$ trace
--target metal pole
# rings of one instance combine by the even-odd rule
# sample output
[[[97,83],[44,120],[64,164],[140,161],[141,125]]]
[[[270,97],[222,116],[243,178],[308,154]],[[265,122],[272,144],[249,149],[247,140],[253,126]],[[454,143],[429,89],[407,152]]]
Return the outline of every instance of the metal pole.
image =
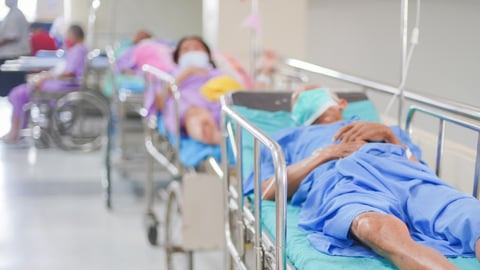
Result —
[[[408,8],[409,0],[401,0],[401,21],[400,25],[401,41],[401,72],[400,82],[402,82],[406,71],[405,69],[406,65],[407,57],[408,35]],[[400,127],[402,122],[403,106],[405,101],[404,94],[404,88],[402,85],[399,91],[400,91],[398,103],[398,124]]]
[[[243,154],[242,145],[242,135],[243,129],[240,124],[236,123],[235,137],[237,152],[237,160],[236,164],[237,176],[237,185],[236,187],[239,195],[237,199],[238,208],[237,211],[237,225],[236,223],[238,234],[238,240],[237,238],[239,256],[244,260],[245,258],[245,228],[243,220],[244,198],[243,181],[240,181],[240,179],[245,179],[243,178],[242,167]]]
[[[476,154],[475,169],[474,178],[473,195],[474,197],[479,198],[478,187],[480,180],[480,133],[478,133],[477,136],[477,149]]]
[[[444,150],[445,133],[446,131],[445,121],[442,118],[439,123],[439,127],[437,141],[437,153],[436,162],[435,173],[439,176],[440,176],[441,168],[441,162]]]
[[[253,78],[256,78],[257,72],[257,70],[256,65],[260,50],[260,34],[256,29],[252,29],[251,32],[251,73]],[[252,0],[251,3],[251,14],[257,16],[259,16],[259,0]]]
[[[87,46],[91,48],[93,46],[93,42],[95,29],[96,16],[96,12],[99,7],[101,3],[100,0],[92,0],[90,4],[88,19],[87,32],[86,42]]]
[[[263,258],[262,240],[262,236],[261,203],[261,191],[260,168],[260,150],[261,146],[260,142],[255,137],[254,140],[254,192],[255,226],[254,247],[256,258],[255,263],[256,261],[256,270],[260,270],[264,269]],[[242,197],[242,194],[238,195]]]

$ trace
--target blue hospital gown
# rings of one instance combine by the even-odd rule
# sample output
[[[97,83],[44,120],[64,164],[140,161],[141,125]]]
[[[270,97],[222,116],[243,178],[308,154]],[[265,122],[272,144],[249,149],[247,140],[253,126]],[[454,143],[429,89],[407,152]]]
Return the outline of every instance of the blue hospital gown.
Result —
[[[354,218],[361,213],[371,211],[394,215],[405,222],[413,239],[420,243],[433,248],[448,256],[474,257],[475,242],[480,235],[480,202],[473,197],[458,191],[438,178],[423,162],[417,163],[409,161],[406,157],[405,151],[401,146],[385,143],[368,143],[346,158],[330,161],[319,166],[304,179],[291,199],[291,204],[301,207],[299,227],[309,232],[308,239],[317,250],[332,255],[371,257],[378,257],[372,250],[353,239],[348,231]],[[275,138],[284,150],[287,165],[293,164],[302,160],[309,156],[316,150],[331,145],[334,134],[343,126],[356,120],[355,119],[331,124],[287,129],[280,132]],[[271,156],[266,150],[262,150],[261,161],[261,179],[265,180],[271,177],[274,171]],[[393,126],[392,130],[404,145],[408,146],[417,159],[421,160],[421,151],[399,127]],[[253,178],[252,173],[245,182],[245,194],[253,192]]]

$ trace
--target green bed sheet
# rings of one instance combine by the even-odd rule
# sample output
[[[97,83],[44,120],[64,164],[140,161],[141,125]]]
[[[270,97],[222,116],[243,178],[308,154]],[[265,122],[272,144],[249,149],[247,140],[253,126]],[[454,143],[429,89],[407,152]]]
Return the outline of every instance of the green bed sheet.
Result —
[[[385,259],[361,258],[334,256],[327,255],[320,252],[313,248],[307,239],[307,233],[299,229],[297,225],[298,223],[300,208],[288,205],[287,210],[287,256],[290,262],[295,269],[304,270],[318,270],[316,269],[328,270],[332,269],[339,270],[357,270],[361,269],[370,270],[398,269]],[[271,201],[263,201],[262,206],[262,216],[263,226],[274,239],[275,225],[275,204]],[[476,258],[451,258],[450,260],[458,267],[463,270],[476,270],[480,269],[480,264]]]

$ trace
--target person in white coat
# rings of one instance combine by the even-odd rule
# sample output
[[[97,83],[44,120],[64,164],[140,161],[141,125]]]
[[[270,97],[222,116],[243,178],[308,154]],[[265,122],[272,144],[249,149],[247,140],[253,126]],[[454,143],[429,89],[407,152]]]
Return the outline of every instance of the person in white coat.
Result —
[[[18,0],[5,0],[5,4],[10,10],[4,19],[0,24],[0,65],[4,63],[7,60],[14,59],[24,55],[30,55],[29,32],[29,24],[21,10],[17,8]],[[25,78],[24,72],[12,72],[6,73],[0,71],[0,96],[5,96],[7,91],[15,86],[24,82]]]

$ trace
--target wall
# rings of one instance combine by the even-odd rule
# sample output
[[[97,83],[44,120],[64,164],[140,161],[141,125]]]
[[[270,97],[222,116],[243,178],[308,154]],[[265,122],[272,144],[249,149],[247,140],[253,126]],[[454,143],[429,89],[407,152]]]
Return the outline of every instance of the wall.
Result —
[[[308,61],[381,82],[397,85],[400,80],[400,1],[368,0],[361,1],[349,0],[338,1],[330,0],[309,0],[307,56]],[[471,0],[450,1],[446,0],[423,0],[421,9],[420,42],[413,56],[407,88],[415,92],[437,96],[476,106],[480,105],[480,93],[478,89],[480,81],[480,30],[479,1]],[[410,1],[410,20],[412,25],[417,1]]]
[[[64,10],[64,1],[62,0],[37,0],[36,7],[36,19],[37,21],[48,22],[53,22],[57,17],[62,16],[63,16]]]
[[[97,13],[97,18],[95,30],[94,46],[101,47],[123,38],[131,38],[135,32],[141,29],[145,29],[149,30],[155,34],[155,36],[166,40],[178,40],[181,36],[194,34],[199,35],[202,33],[202,2],[197,0],[157,0],[153,1],[147,0],[101,0],[102,3]],[[72,21],[81,23],[86,27],[88,16],[90,0],[70,0]]]
[[[300,58],[306,57],[307,4],[307,0],[296,0],[294,5],[290,0],[259,0],[259,10],[262,21],[261,42],[262,47],[274,49],[280,54]],[[251,67],[250,61],[251,57],[250,31],[242,27],[242,23],[249,15],[251,11],[251,1],[219,1],[219,19],[218,42],[217,47],[238,57],[244,66]]]
[[[359,1],[351,0],[308,0],[308,11],[307,61],[338,70],[350,74],[396,86],[400,80],[400,1],[370,0]],[[417,93],[459,102],[480,108],[480,35],[480,17],[477,13],[480,9],[480,1],[468,0],[449,1],[445,0],[423,0],[421,8],[420,35],[419,43],[413,56],[406,89]],[[449,127],[447,134],[444,168],[442,176],[457,188],[468,192],[472,189],[473,155],[477,140],[477,136]],[[415,141],[422,146],[428,163],[433,167],[436,142],[434,134],[417,130]],[[419,118],[415,126],[425,130],[435,130],[438,121],[427,118]],[[374,101],[379,112],[383,112],[388,99],[374,94]],[[410,0],[410,26],[412,26],[416,9],[416,1]],[[396,119],[396,107],[393,109],[386,119]],[[346,89],[352,86],[341,84],[337,88]],[[321,80],[328,85],[333,82],[327,80]]]

